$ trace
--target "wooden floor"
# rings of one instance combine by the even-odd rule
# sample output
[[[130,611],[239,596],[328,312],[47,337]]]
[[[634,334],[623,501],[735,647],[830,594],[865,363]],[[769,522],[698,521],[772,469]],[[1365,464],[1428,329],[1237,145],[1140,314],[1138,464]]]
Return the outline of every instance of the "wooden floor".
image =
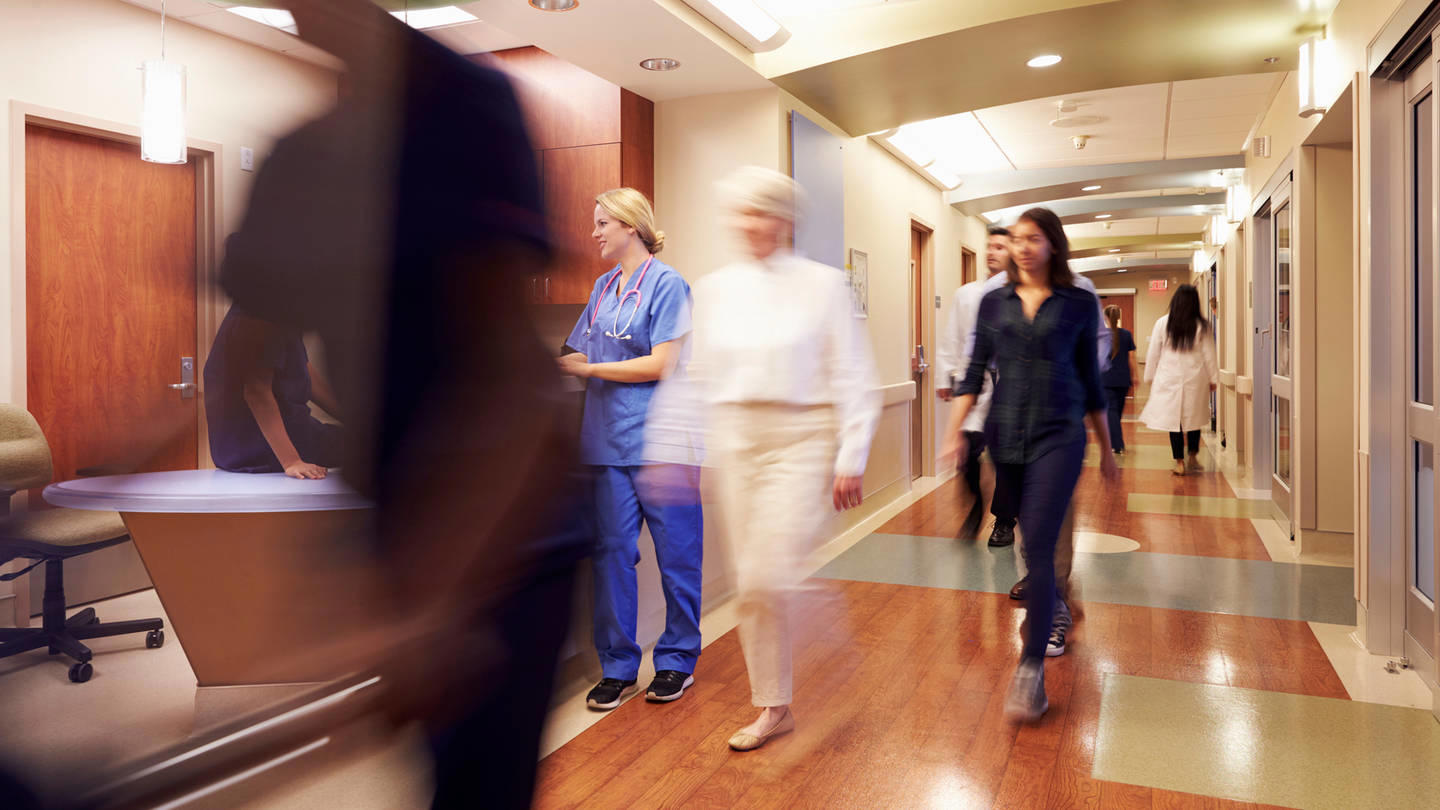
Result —
[[[754,718],[743,659],[735,631],[704,649],[690,693],[672,705],[632,700],[542,761],[536,806],[604,808],[927,808],[1201,808],[1254,807],[1225,800],[1098,781],[1091,778],[1104,675],[1117,673],[1339,698],[1349,697],[1310,629],[1303,622],[1092,603],[1072,633],[1069,653],[1046,664],[1051,710],[1037,727],[1015,727],[1002,718],[1003,697],[1019,654],[1020,605],[1001,594],[822,579],[796,616],[796,731],[754,752],[734,753],[725,744],[730,734]],[[1218,474],[1175,478],[1167,472],[1127,470],[1119,488],[1102,490],[1095,470],[1087,469],[1078,494],[1078,528],[1133,537],[1149,552],[1267,559],[1250,521],[1127,513],[1124,498],[1129,491],[1232,496]],[[964,506],[952,481],[887,524],[881,531],[949,537],[958,527]]]

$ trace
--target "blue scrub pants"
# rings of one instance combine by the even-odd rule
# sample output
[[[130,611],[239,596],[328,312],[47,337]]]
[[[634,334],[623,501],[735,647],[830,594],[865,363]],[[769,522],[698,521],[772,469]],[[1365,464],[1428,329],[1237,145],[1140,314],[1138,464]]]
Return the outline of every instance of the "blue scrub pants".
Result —
[[[595,471],[595,507],[597,544],[593,559],[595,600],[594,611],[594,642],[602,664],[603,677],[630,680],[637,678],[642,652],[636,641],[638,587],[636,569],[640,559],[638,543],[642,517],[654,541],[666,607],[666,626],[655,647],[653,657],[655,669],[692,673],[701,648],[699,621],[702,582],[703,526],[702,510],[697,497],[694,503],[665,505],[647,503],[636,489],[636,479],[643,467],[596,466]],[[692,470],[697,493],[699,468]]]

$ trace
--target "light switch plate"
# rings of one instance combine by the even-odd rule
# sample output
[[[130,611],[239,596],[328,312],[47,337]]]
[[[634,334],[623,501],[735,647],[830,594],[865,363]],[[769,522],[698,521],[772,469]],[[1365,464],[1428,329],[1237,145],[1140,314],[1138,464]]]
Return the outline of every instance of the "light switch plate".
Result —
[[[254,171],[254,152],[253,148],[247,147],[241,147],[240,152],[240,168],[244,171]]]
[[[942,308],[942,297],[937,295],[935,298],[935,308],[938,309]]]

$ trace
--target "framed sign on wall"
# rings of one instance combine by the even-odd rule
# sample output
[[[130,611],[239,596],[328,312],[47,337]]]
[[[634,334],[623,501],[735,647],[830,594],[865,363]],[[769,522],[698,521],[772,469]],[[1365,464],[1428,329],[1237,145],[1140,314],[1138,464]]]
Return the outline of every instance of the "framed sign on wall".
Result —
[[[850,260],[846,267],[851,294],[853,315],[858,318],[868,318],[868,258],[866,253],[852,248],[850,252]]]

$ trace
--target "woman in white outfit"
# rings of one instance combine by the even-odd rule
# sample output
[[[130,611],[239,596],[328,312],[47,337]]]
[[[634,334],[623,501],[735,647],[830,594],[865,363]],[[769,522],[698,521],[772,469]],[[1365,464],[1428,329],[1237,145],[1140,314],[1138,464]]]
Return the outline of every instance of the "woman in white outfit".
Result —
[[[1209,338],[1210,325],[1201,313],[1198,291],[1193,285],[1185,284],[1178,288],[1171,302],[1169,313],[1158,320],[1152,332],[1147,354],[1145,380],[1152,383],[1148,400],[1139,420],[1151,429],[1169,432],[1174,463],[1174,475],[1203,470],[1198,458],[1201,427],[1209,422],[1209,395],[1216,387],[1218,375],[1213,343]],[[1188,463],[1184,458],[1188,446]]]
[[[789,176],[749,166],[728,177],[719,188],[747,258],[702,277],[693,287],[694,331],[688,377],[706,417],[706,464],[714,470],[721,518],[736,566],[741,641],[758,718],[729,738],[731,748],[749,751],[793,727],[790,604],[805,575],[802,565],[821,537],[831,514],[861,503],[861,480],[881,406],[868,338],[853,315],[849,289],[841,270],[799,258],[791,252],[798,190]]]

